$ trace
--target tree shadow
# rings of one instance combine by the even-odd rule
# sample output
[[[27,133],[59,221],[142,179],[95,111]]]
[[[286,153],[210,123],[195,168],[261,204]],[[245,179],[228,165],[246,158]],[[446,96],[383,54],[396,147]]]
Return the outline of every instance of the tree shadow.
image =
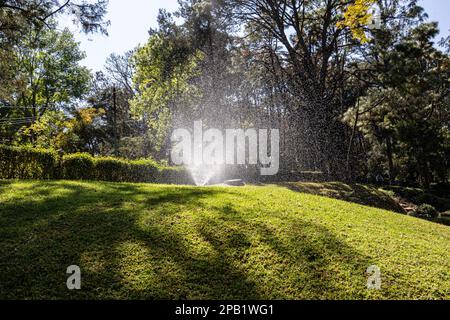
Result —
[[[76,182],[31,182],[24,185],[20,192],[0,204],[0,298],[5,299],[267,299],[305,299],[345,297],[350,285],[361,287],[360,296],[364,299],[365,273],[370,259],[352,249],[323,226],[293,218],[287,219],[280,216],[275,226],[262,218],[256,219],[237,208],[232,202],[222,202],[220,197],[233,196],[233,190],[225,188],[162,187],[131,184],[95,184]],[[80,265],[82,272],[82,291],[68,291],[66,285],[66,268],[70,265]],[[6,194],[14,182],[0,182],[0,196]],[[210,202],[213,197],[219,197],[217,202]]]
[[[0,229],[2,233],[0,255],[0,297],[13,299],[30,298],[97,298],[172,299],[183,299],[191,295],[189,284],[197,288],[196,295],[206,298],[220,295],[220,289],[226,289],[230,283],[222,282],[220,278],[237,283],[246,283],[246,277],[229,267],[223,259],[205,260],[191,256],[182,235],[173,230],[166,220],[168,216],[175,216],[182,207],[189,209],[201,207],[200,199],[224,192],[192,188],[157,188],[147,191],[137,185],[123,185],[103,184],[108,186],[97,189],[83,183],[48,182],[30,184],[20,195],[0,204]],[[127,257],[122,254],[127,245],[137,245],[137,252],[142,249],[150,254],[142,260],[155,260],[152,267],[153,279],[138,290],[125,280]],[[90,265],[83,274],[83,284],[88,289],[73,293],[67,290],[65,268],[72,264],[78,264],[83,270],[83,261]],[[14,182],[1,182],[0,194],[5,193]],[[141,215],[146,212],[148,216],[142,222]],[[28,197],[32,195],[39,195],[38,199]],[[132,251],[130,259],[135,258]],[[141,270],[144,275],[147,270]]]
[[[370,293],[366,290],[367,281],[366,268],[374,263],[369,257],[355,250],[322,225],[297,218],[290,218],[274,213],[269,222],[264,219],[242,219],[242,214],[230,214],[229,203],[223,209],[217,212],[223,223],[217,224],[216,219],[204,218],[204,225],[209,226],[198,231],[218,251],[239,261],[248,268],[247,273],[258,274],[257,279],[259,296],[265,299],[347,299],[349,295],[349,287],[353,293],[352,297],[363,299],[369,297]],[[218,228],[225,228],[224,233],[217,233]]]

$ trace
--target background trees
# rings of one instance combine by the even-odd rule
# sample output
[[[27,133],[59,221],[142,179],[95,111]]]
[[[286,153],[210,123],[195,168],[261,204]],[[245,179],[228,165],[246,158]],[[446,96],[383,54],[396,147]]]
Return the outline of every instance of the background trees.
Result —
[[[438,32],[437,24],[427,22],[425,13],[415,0],[356,0],[344,2],[340,0],[181,0],[177,12],[161,11],[158,18],[159,28],[150,31],[147,43],[122,55],[114,54],[107,59],[104,72],[91,76],[77,64],[83,56],[69,33],[54,31],[53,15],[73,13],[86,32],[105,32],[107,23],[103,21],[106,5],[102,0],[89,7],[72,1],[63,4],[53,1],[38,3],[30,1],[21,7],[12,8],[13,1],[0,1],[0,38],[2,42],[1,58],[9,63],[0,63],[1,77],[0,101],[6,107],[0,108],[0,134],[7,143],[27,143],[60,149],[66,152],[85,151],[95,154],[112,155],[129,158],[152,158],[169,161],[170,135],[174,128],[192,126],[193,121],[202,119],[205,126],[222,129],[240,127],[278,128],[281,132],[281,168],[283,175],[294,178],[301,171],[321,172],[328,179],[371,181],[382,178],[387,182],[425,185],[449,180],[449,54],[445,50],[448,38],[438,47],[433,41]],[[20,36],[13,30],[33,30]],[[75,109],[73,102],[82,99]],[[378,15],[372,14],[375,5]]]
[[[84,58],[84,54],[79,50],[78,45],[74,40],[72,35],[67,29],[61,32],[48,29],[44,30],[32,30],[22,38],[20,43],[15,46],[14,59],[9,60],[10,66],[14,71],[20,84],[8,95],[3,94],[3,100],[7,104],[0,110],[3,120],[11,124],[8,135],[15,131],[17,138],[24,142],[28,141],[33,142],[37,139],[33,126],[47,111],[59,111],[68,110],[89,90],[90,80],[90,74],[87,69],[78,65],[79,61]],[[27,130],[16,130],[22,126],[28,124]]]
[[[438,50],[433,46],[432,38],[438,33],[436,24],[431,23],[420,25],[410,30],[403,39],[390,50],[383,54],[383,72],[377,71],[378,81],[367,90],[366,95],[362,97],[358,106],[349,110],[347,114],[352,113],[349,123],[356,121],[359,128],[371,143],[370,157],[369,162],[376,166],[371,171],[388,172],[391,181],[401,180],[407,182],[419,181],[424,185],[429,186],[432,181],[446,181],[448,166],[446,155],[448,152],[444,137],[448,131],[448,107],[445,100],[449,93],[449,57]],[[357,113],[359,120],[355,121]]]
[[[79,66],[79,63],[84,57],[72,35],[68,30],[60,31],[56,30],[57,25],[55,18],[61,15],[72,15],[74,23],[80,26],[83,32],[101,32],[106,33],[107,22],[103,19],[106,12],[107,1],[90,2],[80,1],[58,1],[52,0],[44,1],[26,0],[28,1],[2,0],[0,6],[0,138],[3,142],[12,143],[16,142],[37,144],[37,140],[42,141],[35,131],[41,126],[37,123],[47,112],[52,111],[56,122],[60,117],[63,110],[74,104],[76,100],[82,98],[88,89],[90,77],[88,70]],[[38,130],[42,133],[49,130]]]
[[[57,26],[55,18],[62,15],[70,15],[75,23],[81,28],[82,32],[89,33],[100,32],[107,33],[106,26],[110,23],[104,20],[108,1],[104,0],[93,2],[70,0],[63,1],[55,0],[0,0],[0,83],[2,90],[0,90],[0,102],[3,98],[3,95],[15,90],[20,83],[17,74],[11,65],[11,61],[15,59],[16,46],[20,46],[25,36],[34,31],[36,34],[45,29],[54,30]]]

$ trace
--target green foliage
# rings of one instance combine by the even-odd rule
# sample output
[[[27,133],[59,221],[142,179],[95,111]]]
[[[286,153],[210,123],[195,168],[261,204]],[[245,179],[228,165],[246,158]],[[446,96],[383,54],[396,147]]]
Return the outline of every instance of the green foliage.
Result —
[[[95,180],[95,162],[94,158],[90,155],[85,153],[77,153],[63,156],[61,166],[62,164],[62,172],[64,177],[68,179],[79,180]]]
[[[434,183],[448,181],[450,152],[449,110],[450,56],[432,43],[439,31],[437,24],[425,22],[426,15],[416,0],[394,0],[390,1],[358,0],[325,2],[317,0],[299,2],[259,0],[233,1],[216,1],[180,0],[178,10],[172,14],[162,10],[158,18],[158,28],[150,31],[148,43],[121,56],[113,55],[106,62],[105,73],[99,72],[91,82],[89,72],[78,64],[84,56],[69,30],[56,31],[56,20],[47,20],[52,25],[45,27],[42,22],[17,37],[18,31],[30,26],[16,11],[0,6],[0,135],[0,143],[25,144],[59,150],[64,153],[87,152],[93,155],[141,159],[168,160],[171,146],[170,135],[174,128],[185,127],[202,118],[205,128],[279,128],[283,137],[280,147],[282,158],[280,177],[287,180],[305,171],[320,172],[323,179],[367,182],[364,177],[382,177],[385,182],[428,187]],[[105,168],[99,173],[92,173],[92,178],[125,182],[125,171],[133,171],[138,165],[107,160],[101,162],[97,164]],[[35,5],[42,10],[31,12],[27,4],[21,4],[32,20],[57,5],[50,0]],[[371,6],[376,3],[383,23],[381,28],[368,30]],[[91,23],[99,22],[106,2],[91,8]],[[154,172],[132,175],[132,180],[155,180]],[[91,94],[86,102],[91,108],[79,108],[89,86]],[[169,178],[172,172],[163,172]]]
[[[56,18],[64,14],[73,15],[73,22],[81,26],[84,33],[93,33],[98,32],[105,33],[108,22],[104,21],[108,1],[102,0],[95,3],[68,1],[64,4],[54,0],[30,1],[2,0],[0,4],[0,99],[12,103],[16,96],[10,93],[18,93],[26,88],[28,75],[21,72],[26,63],[16,63],[37,48],[37,43],[46,38],[51,41],[53,48],[62,44],[54,39],[49,39],[48,34],[58,34]],[[67,52],[60,48],[61,61],[68,58]],[[52,60],[47,60],[41,71],[46,72],[45,68],[52,64]],[[36,57],[35,62],[43,58],[50,58],[44,54]],[[49,91],[54,90],[49,86]],[[71,70],[65,70],[70,74]],[[57,66],[61,68],[65,66]]]
[[[107,28],[110,22],[104,20],[105,16],[107,12],[108,0],[88,1],[80,0],[60,1],[50,0],[30,1],[2,0],[0,3],[0,39],[5,39],[9,42],[13,42],[22,35],[34,28],[39,29],[46,27],[56,29],[57,25],[52,20],[63,16],[66,18],[71,18],[73,23],[78,27],[81,27],[81,31],[85,33],[97,33],[107,34]]]
[[[191,183],[190,176],[186,170],[182,168],[172,168],[160,165],[155,160],[131,160],[109,157],[92,157],[91,155],[82,153],[68,155],[63,157],[62,165],[63,175],[66,179],[77,180],[95,180],[115,182],[136,182],[159,183],[172,183],[187,184]]]
[[[98,180],[105,181],[122,182],[126,181],[135,182],[147,182],[151,181],[154,182],[158,181],[158,176],[160,167],[154,160],[145,160],[129,161],[124,159],[110,158],[96,158],[95,162],[96,164],[96,177]]]
[[[181,184],[191,184],[193,183],[191,174],[190,173],[186,168],[182,167],[174,167],[162,166],[164,167],[160,167],[160,169],[158,173],[158,180],[160,183]]]
[[[50,30],[35,32],[31,33],[18,48],[20,58],[17,62],[19,66],[19,71],[27,75],[29,84],[24,91],[21,103],[26,106],[38,108],[40,113],[53,106],[71,102],[74,99],[80,98],[88,91],[91,77],[88,69],[79,65],[79,62],[85,58],[85,54],[80,50],[79,45],[75,40],[74,35],[67,29],[60,32]]]
[[[2,94],[1,102],[6,101],[7,109],[1,111],[0,116],[3,121],[0,125],[0,133],[9,140],[14,139],[22,143],[30,143],[34,145],[47,147],[54,137],[54,132],[50,132],[46,127],[49,122],[55,121],[55,125],[50,125],[56,130],[61,120],[61,111],[67,111],[88,92],[91,78],[90,71],[86,68],[79,65],[80,61],[84,59],[85,55],[81,50],[72,33],[67,29],[60,31],[50,29],[32,30],[21,37],[20,42],[14,47],[14,55],[7,61],[15,74],[14,78],[10,79],[7,92]],[[40,135],[44,135],[43,139],[39,139]],[[52,144],[52,148],[58,148]],[[46,113],[51,114],[46,117]]]
[[[450,85],[450,57],[433,46],[433,38],[438,32],[437,25],[433,23],[426,23],[410,29],[404,37],[381,52],[373,51],[380,61],[379,65],[375,63],[368,66],[376,76],[364,75],[375,84],[366,90],[366,95],[358,99],[359,103],[348,111],[344,120],[352,126],[356,123],[358,128],[370,146],[367,163],[372,173],[388,175],[392,182],[397,181],[409,184],[419,183],[427,189],[432,182],[446,182],[448,177],[449,131],[447,121],[449,114],[447,98]],[[361,67],[366,67],[362,62]]]
[[[82,108],[73,111],[71,115],[73,117],[64,121],[64,129],[60,131],[54,144],[54,147],[62,150],[67,153],[86,152],[98,152],[98,144],[102,137],[102,131],[98,123],[104,113],[104,109]]]
[[[435,185],[433,188],[427,190],[423,189],[391,186],[384,188],[392,192],[394,197],[403,199],[410,203],[417,205],[427,204],[431,205],[435,208],[440,212],[442,212],[450,210],[450,187],[444,185],[440,188],[443,188],[437,190]]]
[[[61,111],[56,111],[50,110],[45,113],[31,125],[27,127],[25,126],[18,131],[16,135],[16,142],[19,144],[26,143],[30,136],[34,136],[35,140],[34,145],[39,148],[60,150],[60,141],[67,127],[66,124],[67,115]]]
[[[90,126],[96,128],[85,134],[82,140],[89,138],[89,143],[84,143],[84,147],[89,149],[90,153],[133,159],[147,158],[150,154],[146,151],[150,149],[146,145],[143,133],[147,131],[145,122],[137,118],[131,117],[130,102],[135,93],[135,89],[132,84],[132,77],[134,72],[134,68],[130,58],[134,51],[130,51],[123,55],[111,55],[107,60],[105,67],[107,73],[99,72],[95,74],[95,78],[92,89],[87,99],[88,104],[93,108],[104,111],[100,121],[96,121]]]
[[[49,179],[58,177],[57,171],[58,159],[56,152],[26,146],[18,147],[4,146],[0,144],[0,179]]]
[[[12,147],[0,145],[0,179],[51,179],[62,178],[70,180],[96,180],[116,182],[135,182],[158,183],[192,184],[192,180],[188,171],[181,167],[169,167],[150,159],[140,160],[131,160],[109,157],[94,157],[86,153],[78,153],[65,155],[60,159],[56,152],[30,147]]]
[[[132,111],[137,117],[145,119],[149,129],[149,137],[152,141],[153,154],[165,153],[164,147],[167,142],[172,121],[174,115],[184,107],[190,105],[187,100],[193,100],[198,94],[196,87],[189,82],[196,74],[197,65],[202,58],[202,54],[192,49],[183,37],[167,37],[161,34],[153,34],[145,46],[138,49],[132,59],[137,69],[133,80],[139,92],[131,102]]]
[[[427,217],[434,218],[438,217],[439,213],[438,212],[433,206],[426,204],[422,204],[414,211],[414,215],[416,215],[420,217]]]

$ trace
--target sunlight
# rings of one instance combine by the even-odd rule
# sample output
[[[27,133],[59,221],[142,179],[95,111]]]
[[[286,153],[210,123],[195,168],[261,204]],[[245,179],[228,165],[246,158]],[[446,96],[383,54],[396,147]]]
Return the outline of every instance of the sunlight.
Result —
[[[188,167],[188,169],[193,179],[196,186],[205,186],[209,185],[214,178],[218,178],[218,177],[223,170],[223,165],[219,165],[215,164],[217,165],[193,165]]]

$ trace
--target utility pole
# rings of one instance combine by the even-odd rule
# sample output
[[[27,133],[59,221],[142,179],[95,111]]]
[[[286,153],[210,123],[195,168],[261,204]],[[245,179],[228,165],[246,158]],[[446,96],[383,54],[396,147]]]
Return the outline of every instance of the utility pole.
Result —
[[[118,156],[119,155],[118,148],[118,144],[117,125],[117,99],[116,88],[117,87],[113,86],[113,130],[114,148],[114,152],[115,156]]]

